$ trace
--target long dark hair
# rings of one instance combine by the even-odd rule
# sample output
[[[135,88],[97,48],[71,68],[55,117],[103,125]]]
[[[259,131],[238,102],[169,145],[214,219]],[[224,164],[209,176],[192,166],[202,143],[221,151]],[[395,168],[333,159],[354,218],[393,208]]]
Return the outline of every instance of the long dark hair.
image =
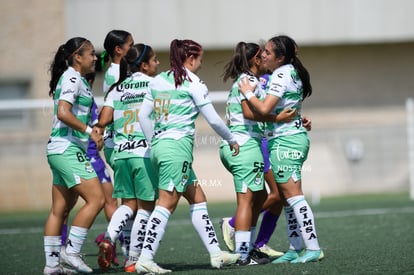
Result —
[[[125,57],[121,59],[120,66],[120,73],[118,81],[111,86],[109,90],[110,91],[112,90],[121,83],[132,73],[140,71],[141,65],[143,63],[149,63],[150,58],[155,54],[151,46],[144,44],[140,43],[132,46],[127,53]]]
[[[292,64],[295,68],[302,82],[303,88],[303,101],[307,97],[311,96],[312,92],[312,87],[310,81],[310,75],[308,71],[304,66],[298,57],[296,53],[297,44],[293,39],[288,36],[284,35],[279,35],[281,36],[276,36],[270,39],[274,46],[273,49],[276,56],[277,57],[281,56],[285,56],[284,64]]]
[[[129,32],[122,30],[111,30],[106,36],[104,42],[104,47],[105,51],[101,54],[100,59],[101,59],[102,67],[103,68],[106,63],[111,59],[109,58],[113,59],[116,46],[121,46],[126,42],[128,38],[131,34]]]
[[[81,37],[75,37],[70,39],[64,44],[60,45],[51,64],[49,71],[51,72],[51,79],[49,83],[49,96],[53,97],[58,82],[63,73],[67,70],[68,67],[73,65],[74,55],[78,54],[82,55],[85,48],[88,44],[91,44],[91,42],[85,38]]]
[[[223,79],[224,82],[230,78],[234,80],[242,73],[248,73],[252,65],[252,61],[254,57],[258,56],[261,52],[261,47],[257,44],[253,43],[239,42],[236,46],[232,57],[230,61],[226,64],[224,68]]]
[[[184,83],[187,78],[190,82],[191,81],[188,77],[186,70],[184,67],[184,63],[189,56],[193,56],[196,58],[201,54],[202,50],[202,46],[196,42],[192,40],[182,40],[174,39],[170,45],[170,72],[167,74],[174,73],[175,86],[176,88]]]

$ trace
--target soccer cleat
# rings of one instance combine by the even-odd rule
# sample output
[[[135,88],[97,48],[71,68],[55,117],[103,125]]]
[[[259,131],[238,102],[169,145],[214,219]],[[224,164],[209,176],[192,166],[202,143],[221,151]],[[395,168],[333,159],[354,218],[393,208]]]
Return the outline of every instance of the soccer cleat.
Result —
[[[112,257],[113,247],[112,243],[108,240],[105,239],[101,241],[99,245],[98,260],[98,264],[102,270],[107,271],[111,265]]]
[[[324,257],[324,254],[322,250],[306,250],[304,253],[297,258],[291,261],[290,263],[304,263],[321,261]]]
[[[73,268],[77,271],[83,273],[92,273],[93,271],[83,260],[81,255],[80,254],[70,253],[66,253],[65,249],[61,249],[60,257],[61,263],[65,264]]]
[[[277,251],[271,248],[265,244],[265,245],[261,246],[263,247],[258,248],[259,251],[267,255],[272,258],[276,258],[280,257],[285,254],[284,253],[279,251]]]
[[[229,217],[224,217],[220,222],[220,227],[222,231],[223,237],[225,244],[229,251],[233,252],[235,248],[234,242],[235,230],[229,223],[229,222],[231,218]]]
[[[105,236],[105,232],[104,232],[100,234],[95,238],[95,243],[99,246],[100,243],[104,240]]]
[[[127,262],[124,267],[124,271],[127,273],[135,273],[136,271],[135,267],[136,263],[137,262]]]
[[[242,260],[243,259],[238,259],[236,263],[237,266],[243,266],[254,265],[258,265],[259,263],[257,262],[249,256],[246,259]]]
[[[151,260],[145,260],[139,259],[135,265],[135,269],[138,274],[163,274],[172,272],[172,270],[166,269],[163,268],[159,266],[154,262]]]
[[[215,253],[210,256],[210,263],[213,268],[217,268],[218,269],[222,267],[223,266],[235,264],[240,257],[242,255],[238,254],[233,254],[226,251],[220,251],[216,253]]]
[[[54,267],[45,266],[43,273],[45,275],[50,275],[71,274],[77,274],[77,271],[72,269],[67,268],[61,265],[58,265]]]
[[[130,273],[134,273],[136,272],[135,267],[136,262],[137,262],[139,257],[137,257],[129,256],[124,264],[124,268],[125,272]]]
[[[254,260],[256,263],[261,264],[268,264],[270,261],[269,256],[266,254],[260,251],[256,248],[253,248],[250,252],[249,254],[250,258]]]
[[[284,255],[278,258],[271,262],[274,264],[288,263],[298,258],[299,256],[300,250],[299,252],[294,250],[288,250],[288,251],[284,253]]]

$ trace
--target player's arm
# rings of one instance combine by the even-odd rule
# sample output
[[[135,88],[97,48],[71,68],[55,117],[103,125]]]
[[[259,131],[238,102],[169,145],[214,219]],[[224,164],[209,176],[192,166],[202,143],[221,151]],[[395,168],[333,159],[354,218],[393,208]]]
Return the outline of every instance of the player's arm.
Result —
[[[289,108],[286,108],[281,112],[277,115],[269,114],[263,115],[255,111],[253,106],[249,101],[245,100],[243,100],[241,104],[244,117],[248,119],[256,121],[269,122],[289,122],[294,120],[294,119],[297,115],[297,110]]]
[[[270,113],[272,109],[277,103],[279,99],[279,98],[275,96],[271,96],[267,95],[263,101],[258,99],[253,93],[252,91],[256,88],[257,84],[256,84],[252,86],[249,80],[245,78],[243,78],[239,83],[239,90],[246,98],[249,102],[259,114],[264,115],[266,115]]]

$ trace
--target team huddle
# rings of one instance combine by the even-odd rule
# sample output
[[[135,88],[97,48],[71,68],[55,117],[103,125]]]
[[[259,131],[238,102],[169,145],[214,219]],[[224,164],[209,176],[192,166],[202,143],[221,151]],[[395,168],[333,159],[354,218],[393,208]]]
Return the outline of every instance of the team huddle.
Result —
[[[170,69],[158,74],[159,61],[153,48],[145,44],[135,44],[131,33],[121,30],[111,30],[104,40],[105,51],[100,57],[102,68],[106,69],[103,86],[104,106],[99,110],[94,100],[93,87],[97,57],[91,41],[81,37],[74,37],[58,48],[50,68],[49,95],[54,99],[54,114],[52,130],[47,147],[47,158],[53,176],[52,195],[52,207],[45,225],[44,246],[46,262],[43,274],[61,274],[92,273],[93,269],[84,262],[80,253],[89,230],[102,208],[109,223],[106,230],[95,239],[98,246],[98,265],[105,272],[113,265],[120,265],[116,252],[117,241],[121,244],[125,260],[123,264],[125,272],[143,274],[160,274],[173,272],[153,262],[169,220],[182,196],[189,202],[191,221],[209,254],[211,267],[218,269],[227,265],[243,266],[259,264],[304,263],[322,260],[325,256],[319,245],[312,211],[303,194],[301,184],[301,170],[309,150],[308,132],[311,128],[311,121],[302,115],[302,101],[312,93],[309,74],[298,57],[298,46],[289,36],[276,36],[268,40],[264,47],[254,43],[239,42],[224,69],[223,80],[231,79],[233,83],[228,96],[225,121],[218,115],[209,97],[207,85],[196,75],[202,64],[204,50],[196,41],[174,39],[170,45]],[[233,218],[224,218],[220,222],[225,244],[229,251],[222,250],[207,209],[206,196],[192,167],[196,117],[201,113],[212,129],[222,138],[219,151],[222,164],[232,174],[237,198],[237,206]],[[286,217],[289,246],[285,253],[275,251],[267,245],[283,209]],[[79,196],[85,201],[74,217],[69,231],[67,219]],[[263,213],[261,226],[256,238],[256,223]],[[106,163],[113,169],[113,181],[107,170]],[[105,161],[99,155],[102,148]]]

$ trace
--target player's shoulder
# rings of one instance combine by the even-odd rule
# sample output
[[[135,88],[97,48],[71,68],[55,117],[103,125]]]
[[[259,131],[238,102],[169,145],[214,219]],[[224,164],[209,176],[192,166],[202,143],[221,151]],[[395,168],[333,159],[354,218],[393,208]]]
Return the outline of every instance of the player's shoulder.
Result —
[[[63,76],[63,81],[69,84],[76,85],[80,85],[78,84],[82,83],[82,77],[79,72],[78,72],[71,67],[70,67],[63,73],[62,78]]]

